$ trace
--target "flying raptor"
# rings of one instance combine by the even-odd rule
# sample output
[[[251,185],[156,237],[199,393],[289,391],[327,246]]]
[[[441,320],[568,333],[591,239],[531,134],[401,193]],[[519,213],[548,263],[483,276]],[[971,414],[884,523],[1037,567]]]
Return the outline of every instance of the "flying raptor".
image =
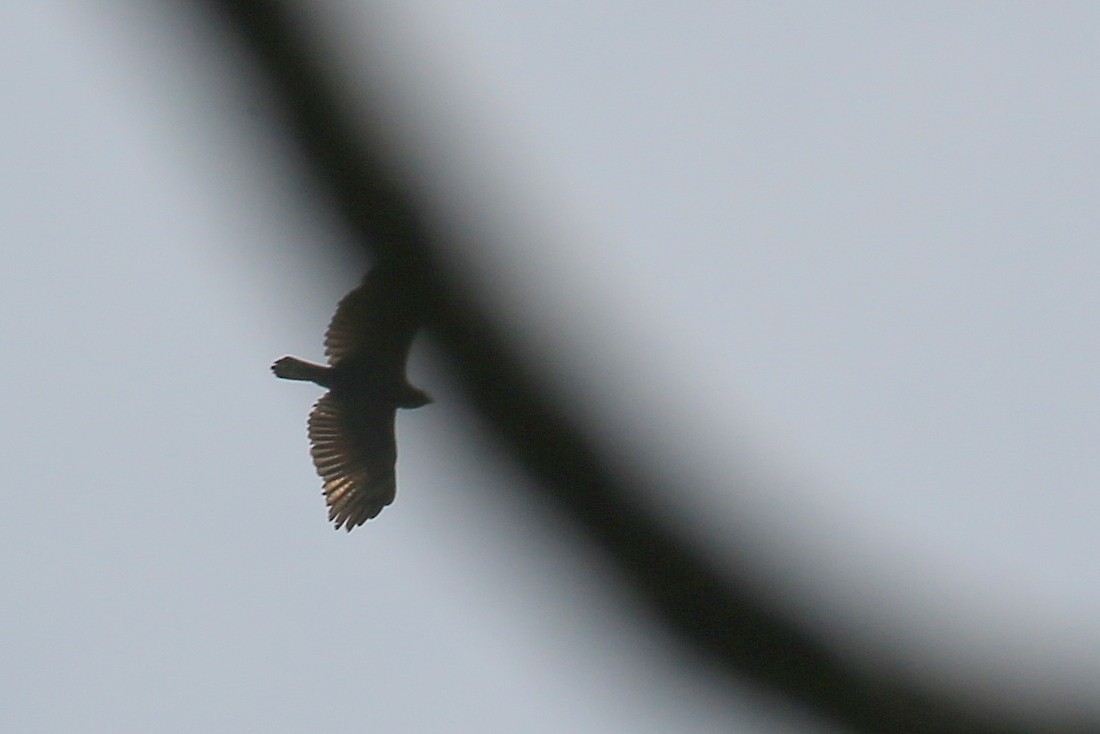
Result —
[[[432,401],[428,394],[410,385],[406,376],[406,363],[412,341],[421,323],[420,309],[397,273],[378,266],[366,275],[361,285],[345,296],[339,303],[323,340],[328,367],[285,356],[272,365],[273,374],[282,379],[309,381],[329,390],[314,406],[307,422],[313,462],[324,484],[323,492],[335,527],[350,530],[376,516],[394,500],[396,451],[395,424],[396,408],[418,408]]]

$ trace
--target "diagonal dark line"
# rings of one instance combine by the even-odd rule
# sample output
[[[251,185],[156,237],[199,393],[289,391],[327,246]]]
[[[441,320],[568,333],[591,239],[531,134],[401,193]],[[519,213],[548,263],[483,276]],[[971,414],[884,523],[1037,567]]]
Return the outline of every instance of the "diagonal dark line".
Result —
[[[621,476],[575,423],[555,407],[548,392],[521,369],[522,362],[491,314],[482,312],[439,265],[434,238],[442,236],[428,226],[414,188],[406,183],[376,128],[351,123],[324,61],[304,42],[285,3],[256,0],[204,0],[250,54],[275,87],[314,177],[319,180],[333,208],[375,260],[401,267],[424,302],[432,305],[432,331],[445,359],[476,410],[497,439],[530,474],[542,492],[611,559],[631,589],[684,644],[713,662],[716,668],[779,695],[790,704],[856,732],[976,732],[1033,734],[1037,732],[1100,731],[1100,722],[1082,725],[1014,721],[937,696],[886,673],[870,674],[831,652],[822,639],[782,614],[706,556],[633,499],[638,479]],[[661,477],[647,480],[659,486]]]

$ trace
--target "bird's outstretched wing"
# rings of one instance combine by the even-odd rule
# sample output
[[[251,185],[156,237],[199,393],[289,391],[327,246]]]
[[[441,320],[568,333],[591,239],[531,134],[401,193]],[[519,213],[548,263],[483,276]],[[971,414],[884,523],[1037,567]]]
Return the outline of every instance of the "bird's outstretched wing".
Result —
[[[325,353],[330,364],[334,365],[349,357],[376,362],[383,373],[402,373],[414,335],[421,322],[421,314],[404,281],[396,271],[377,266],[366,275],[361,285],[349,293],[339,303],[324,338]]]
[[[363,404],[362,400],[351,406],[329,392],[316,403],[309,417],[308,430],[314,464],[324,483],[323,491],[329,510],[329,518],[338,530],[343,525],[348,531],[374,517],[394,500],[396,448],[394,419],[396,410],[391,406]]]

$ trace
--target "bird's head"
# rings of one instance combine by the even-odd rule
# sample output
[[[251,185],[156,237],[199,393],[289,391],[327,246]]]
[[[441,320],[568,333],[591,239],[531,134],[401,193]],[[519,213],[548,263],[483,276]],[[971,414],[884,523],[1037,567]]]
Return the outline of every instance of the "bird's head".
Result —
[[[400,396],[398,407],[402,408],[411,409],[418,408],[433,402],[431,396],[425,391],[415,388],[410,385],[406,385]]]

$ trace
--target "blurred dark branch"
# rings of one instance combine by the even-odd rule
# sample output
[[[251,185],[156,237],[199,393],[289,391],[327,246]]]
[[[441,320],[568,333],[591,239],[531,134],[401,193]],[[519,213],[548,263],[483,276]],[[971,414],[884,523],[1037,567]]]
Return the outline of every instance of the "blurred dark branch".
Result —
[[[273,83],[294,133],[332,205],[373,260],[400,266],[433,314],[429,327],[450,369],[490,431],[535,480],[538,488],[611,560],[638,597],[677,638],[730,675],[770,691],[796,707],[857,732],[1015,732],[1100,730],[1100,722],[1088,727],[1025,724],[933,694],[887,673],[865,671],[831,652],[823,639],[776,611],[778,604],[755,596],[751,584],[737,583],[737,570],[720,567],[636,500],[637,480],[622,476],[582,430],[554,405],[550,393],[523,371],[517,350],[503,338],[498,319],[475,306],[476,300],[449,277],[439,262],[436,238],[446,237],[429,225],[417,197],[370,119],[353,125],[326,64],[301,37],[284,2],[206,0]],[[650,477],[655,488],[665,483],[662,477]]]

